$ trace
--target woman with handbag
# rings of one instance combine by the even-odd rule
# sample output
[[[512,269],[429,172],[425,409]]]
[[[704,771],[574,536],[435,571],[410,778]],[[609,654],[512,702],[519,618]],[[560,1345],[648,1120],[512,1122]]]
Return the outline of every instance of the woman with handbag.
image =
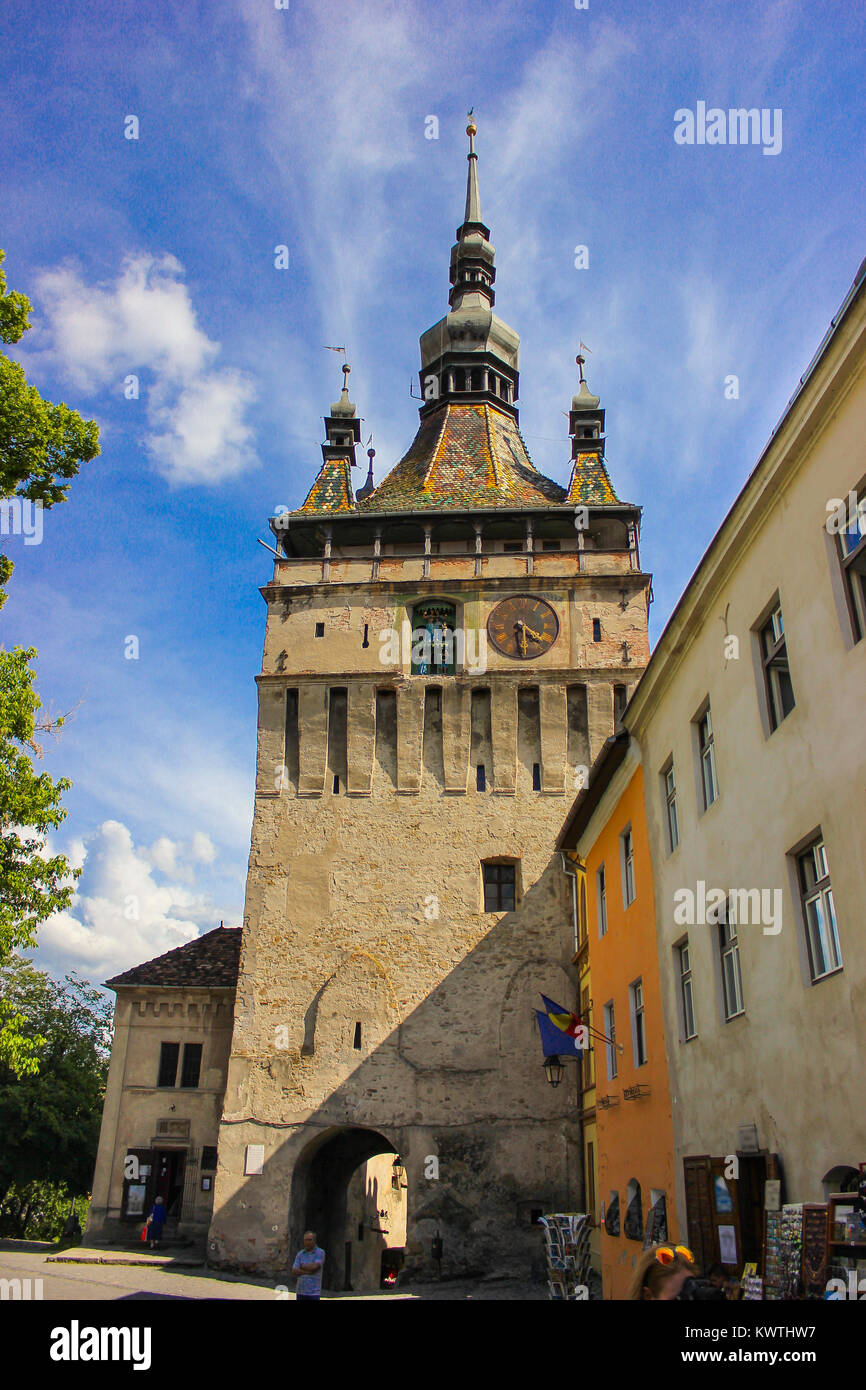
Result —
[[[157,1195],[146,1221],[146,1227],[148,1234],[148,1242],[149,1248],[154,1249],[158,1248],[161,1240],[167,1213],[163,1198]]]

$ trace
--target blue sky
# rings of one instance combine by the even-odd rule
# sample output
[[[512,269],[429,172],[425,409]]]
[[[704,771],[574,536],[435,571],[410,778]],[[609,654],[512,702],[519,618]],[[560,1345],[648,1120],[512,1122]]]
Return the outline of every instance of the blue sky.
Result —
[[[33,330],[15,352],[42,393],[98,419],[103,453],[72,484],[68,501],[45,515],[42,545],[3,540],[16,564],[1,640],[38,646],[39,691],[53,712],[75,711],[44,766],[75,781],[56,843],[84,867],[75,904],[44,928],[37,962],[56,973],[72,966],[96,980],[241,916],[252,807],[256,699],[265,610],[258,588],[270,578],[266,517],[301,501],[320,464],[321,417],[338,394],[340,359],[322,345],[347,345],[353,397],[377,448],[377,479],[401,457],[416,431],[418,336],[447,310],[448,255],[464,204],[467,107],[475,105],[483,213],[497,250],[497,313],[522,334],[520,421],[536,466],[565,484],[570,460],[566,426],[580,338],[591,348],[586,375],[607,410],[607,460],[619,496],[643,505],[642,561],[654,575],[654,640],[786,404],[866,253],[863,208],[865,12],[850,3],[674,3],[475,0],[475,4],[329,0],[206,4],[31,3],[3,16],[0,176],[8,283],[34,301]],[[676,144],[674,112],[698,105],[782,110],[782,148]],[[739,376],[739,399],[725,399],[725,377]],[[277,245],[289,247],[289,269],[274,268]],[[127,116],[138,117],[139,139],[123,138]],[[139,659],[124,659],[127,636],[139,638]],[[577,245],[589,247],[589,268],[574,267]],[[127,376],[139,377],[139,399],[124,397]]]

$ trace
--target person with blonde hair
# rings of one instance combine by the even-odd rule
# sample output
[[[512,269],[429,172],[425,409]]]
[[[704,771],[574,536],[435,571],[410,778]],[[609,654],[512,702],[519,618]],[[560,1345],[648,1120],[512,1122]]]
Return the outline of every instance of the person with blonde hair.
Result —
[[[633,1300],[672,1300],[678,1298],[687,1280],[696,1276],[696,1271],[693,1253],[683,1245],[660,1244],[652,1247],[643,1252],[636,1264],[634,1278],[629,1296]]]

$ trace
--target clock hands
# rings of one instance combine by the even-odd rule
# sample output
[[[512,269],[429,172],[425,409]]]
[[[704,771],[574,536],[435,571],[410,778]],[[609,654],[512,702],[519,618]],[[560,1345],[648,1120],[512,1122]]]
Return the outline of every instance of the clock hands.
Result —
[[[525,656],[526,650],[526,637],[528,637],[539,645],[543,645],[545,641],[544,637],[521,620],[517,620],[516,625],[520,630],[521,650]]]

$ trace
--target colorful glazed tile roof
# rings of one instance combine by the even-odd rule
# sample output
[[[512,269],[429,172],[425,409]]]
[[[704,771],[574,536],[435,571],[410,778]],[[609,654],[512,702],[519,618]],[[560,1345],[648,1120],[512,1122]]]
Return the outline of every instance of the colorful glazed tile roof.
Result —
[[[357,502],[353,493],[350,455],[327,458],[297,515],[486,508],[511,508],[583,504],[598,505],[618,503],[603,458],[591,451],[579,454],[574,463],[568,490],[543,475],[534,467],[514,418],[486,403],[456,404],[449,402],[423,420],[409,450],[367,498]]]
[[[347,455],[325,459],[318,475],[304,503],[300,509],[300,513],[329,513],[355,510],[355,502],[351,478],[351,460]]]
[[[566,501],[573,504],[579,503],[601,505],[620,501],[613,489],[603,458],[596,452],[579,453],[574,463]]]
[[[513,417],[487,404],[448,404],[423,420],[408,452],[394,467],[358,510],[377,512],[454,508],[542,506],[562,504],[566,499],[565,489],[540,474],[532,463]]]

